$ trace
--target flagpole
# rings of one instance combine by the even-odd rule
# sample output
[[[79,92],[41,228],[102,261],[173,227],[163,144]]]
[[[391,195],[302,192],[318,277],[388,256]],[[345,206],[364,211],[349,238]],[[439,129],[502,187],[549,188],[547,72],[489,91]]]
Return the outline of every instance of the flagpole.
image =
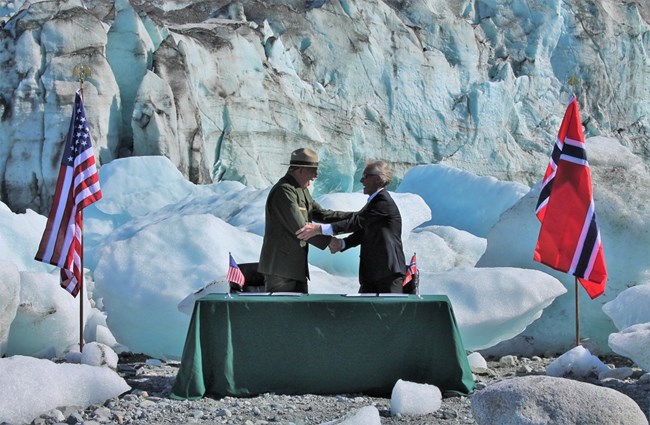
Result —
[[[579,291],[578,278],[574,276],[575,288],[575,304],[576,326],[576,336],[575,345],[576,347],[580,345],[580,331],[579,308]]]
[[[80,262],[81,273],[80,274],[80,279],[79,298],[80,306],[79,310],[80,314],[79,319],[80,327],[79,340],[80,352],[83,352],[84,338],[83,340],[84,328],[83,308],[84,292],[84,272],[83,249],[83,231],[81,237]],[[79,213],[83,224],[83,209]]]
[[[579,285],[578,278],[574,276],[575,298],[575,345],[576,347],[580,345],[580,330],[579,307]],[[572,92],[571,97],[575,97],[577,101],[576,88],[581,82],[575,74],[568,79],[568,83],[572,88]]]
[[[84,290],[84,264],[83,259],[84,255],[83,230],[81,233],[81,249],[79,250],[80,262],[79,300],[79,344],[80,352],[83,352],[84,338],[84,319],[83,312]],[[78,63],[73,70],[73,76],[79,78],[79,86],[80,96],[83,102],[83,86],[85,75],[92,75],[92,73],[88,67]],[[83,223],[83,209],[77,212],[80,216],[81,223]]]
[[[605,289],[607,274],[602,244],[596,220],[590,171],[586,153],[585,140],[576,92],[572,91],[542,183],[535,213],[542,224],[534,254],[533,259],[559,271],[573,274],[575,281],[575,346],[581,345],[580,331],[579,286],[583,286],[589,296],[593,299],[603,294]],[[576,86],[580,80],[573,75],[568,82],[571,86]],[[578,262],[574,263],[575,258],[581,258]],[[581,233],[588,228],[585,234]]]
[[[85,296],[83,289],[83,217],[82,210],[102,198],[96,161],[92,147],[92,139],[86,119],[82,98],[83,81],[85,76],[92,75],[88,67],[80,64],[73,68],[73,77],[79,77],[80,87],[74,94],[74,105],[58,175],[52,204],[44,232],[34,259],[60,267],[60,286],[74,297],[79,296],[80,303],[79,314],[79,351],[83,351],[84,319],[83,305]],[[61,240],[70,241],[66,244],[60,244]]]

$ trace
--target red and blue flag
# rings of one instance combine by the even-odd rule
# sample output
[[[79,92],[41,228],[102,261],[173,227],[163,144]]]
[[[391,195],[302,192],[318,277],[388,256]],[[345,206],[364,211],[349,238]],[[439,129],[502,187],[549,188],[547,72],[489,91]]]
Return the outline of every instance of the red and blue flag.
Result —
[[[403,282],[403,286],[405,286],[413,279],[416,274],[417,276],[418,270],[416,260],[416,254],[414,253],[411,259],[410,263],[407,267],[406,274]]]
[[[574,275],[592,299],[604,294],[607,277],[607,273],[601,236],[597,222],[593,196],[590,169],[587,159],[584,137],[577,100],[573,96],[565,113],[542,184],[541,190],[536,209],[536,215],[542,224],[534,254],[534,260],[560,271]]]

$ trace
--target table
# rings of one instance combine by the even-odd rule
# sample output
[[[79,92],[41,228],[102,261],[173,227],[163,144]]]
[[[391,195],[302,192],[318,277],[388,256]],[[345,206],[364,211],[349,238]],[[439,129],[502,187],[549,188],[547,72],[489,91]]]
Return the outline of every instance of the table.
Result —
[[[225,396],[248,397],[269,392],[280,394],[362,394],[389,397],[397,379],[435,385],[443,392],[450,391],[466,394],[474,390],[474,381],[448,296],[396,297],[307,294],[300,296],[210,294],[196,301],[184,347],[181,363],[171,395],[172,399],[198,399],[206,395],[221,397]]]

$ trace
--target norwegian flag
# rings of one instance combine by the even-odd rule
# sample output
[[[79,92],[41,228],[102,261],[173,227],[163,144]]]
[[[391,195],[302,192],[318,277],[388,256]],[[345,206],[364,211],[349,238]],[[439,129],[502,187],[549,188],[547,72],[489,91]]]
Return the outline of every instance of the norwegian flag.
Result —
[[[418,272],[416,260],[416,254],[414,253],[408,266],[406,271],[406,275],[403,282],[403,286],[405,286],[416,276]]]
[[[577,100],[572,96],[562,122],[544,178],[535,214],[542,223],[534,255],[534,260],[558,270],[574,275],[585,289],[589,296],[593,299],[603,294],[606,286],[607,273],[602,243],[595,212],[590,171],[586,153],[585,144]]]
[[[89,128],[87,124],[81,93],[76,91],[74,108],[65,144],[65,149],[57,180],[53,201],[44,232],[35,259],[61,268],[61,286],[76,297],[81,287],[82,279],[82,259],[83,255],[82,236],[82,209],[102,198]]]
[[[226,278],[228,282],[236,283],[238,286],[243,287],[245,282],[245,277],[230,253],[229,254],[229,265],[227,274]]]

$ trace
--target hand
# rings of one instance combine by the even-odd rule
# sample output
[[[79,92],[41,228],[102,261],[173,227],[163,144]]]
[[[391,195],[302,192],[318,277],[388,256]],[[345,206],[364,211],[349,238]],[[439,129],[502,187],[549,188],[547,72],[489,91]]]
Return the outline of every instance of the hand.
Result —
[[[322,233],[321,229],[321,225],[316,223],[308,223],[296,232],[296,236],[301,240],[307,240],[312,237],[318,235]]]
[[[331,253],[334,254],[341,251],[343,246],[342,240],[337,238],[333,237],[330,242],[329,247]]]

